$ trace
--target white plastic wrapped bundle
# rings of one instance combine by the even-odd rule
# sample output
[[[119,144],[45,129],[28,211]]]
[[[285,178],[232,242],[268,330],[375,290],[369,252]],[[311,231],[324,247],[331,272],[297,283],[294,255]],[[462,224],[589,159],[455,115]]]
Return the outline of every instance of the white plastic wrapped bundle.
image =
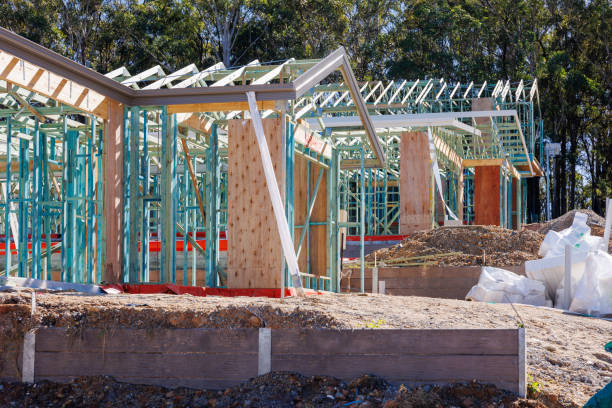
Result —
[[[597,249],[601,245],[602,239],[590,235],[590,228],[587,224],[588,217],[585,213],[575,212],[572,226],[559,232],[549,231],[539,249],[539,255],[544,258],[538,260],[528,261],[525,264],[526,275],[531,279],[544,282],[548,298],[555,300],[555,307],[562,307],[563,285],[565,270],[565,249],[567,244],[573,248],[572,259],[572,277],[571,294],[575,293],[577,285],[582,277],[585,270],[585,264],[588,253]]]
[[[570,311],[578,313],[583,313],[591,315],[612,315],[612,256],[603,251],[599,250],[591,253],[587,256],[585,271],[577,285],[570,307]]]
[[[567,244],[579,251],[586,251],[597,248],[601,241],[600,237],[594,237],[590,235],[590,227],[587,225],[588,215],[576,211],[572,225],[568,228],[558,232],[552,230],[547,233],[540,247],[538,254],[544,258],[563,255]]]
[[[551,306],[551,302],[546,300],[544,283],[524,277],[503,269],[491,267],[483,267],[478,284],[472,288],[466,296],[466,300],[472,300],[485,302],[504,303],[510,302],[515,303],[531,304],[537,306]]]

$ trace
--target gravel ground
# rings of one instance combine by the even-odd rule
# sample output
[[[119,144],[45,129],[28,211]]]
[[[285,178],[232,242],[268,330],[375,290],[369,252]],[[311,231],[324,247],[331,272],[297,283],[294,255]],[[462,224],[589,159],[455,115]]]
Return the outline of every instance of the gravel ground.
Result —
[[[515,395],[496,389],[493,385],[465,384],[441,387],[421,387],[413,389],[391,386],[382,379],[363,375],[347,384],[329,377],[306,377],[293,373],[271,373],[253,379],[239,386],[221,391],[214,391],[179,388],[171,390],[156,386],[136,385],[115,382],[112,378],[104,377],[77,378],[68,384],[58,384],[45,381],[34,385],[23,384],[0,383],[0,406],[5,407],[199,407],[339,407],[343,406],[396,408],[405,407],[462,407],[466,408],[487,407],[573,407],[573,405],[559,402],[555,397],[543,393],[526,399],[518,399]]]
[[[612,379],[612,354],[604,351],[604,345],[612,340],[612,321],[570,315],[558,310],[524,305],[515,305],[518,316],[509,304],[490,304],[444,299],[374,295],[340,294],[326,294],[303,299],[295,298],[280,299],[252,298],[195,297],[188,295],[123,295],[87,296],[75,294],[37,293],[37,309],[34,321],[30,319],[30,294],[26,292],[15,293],[0,293],[0,335],[11,337],[34,325],[65,327],[76,330],[80,327],[123,327],[144,328],[167,327],[187,328],[192,327],[302,327],[361,328],[374,326],[380,328],[513,328],[522,320],[527,330],[528,373],[549,392],[566,401],[582,404]]]

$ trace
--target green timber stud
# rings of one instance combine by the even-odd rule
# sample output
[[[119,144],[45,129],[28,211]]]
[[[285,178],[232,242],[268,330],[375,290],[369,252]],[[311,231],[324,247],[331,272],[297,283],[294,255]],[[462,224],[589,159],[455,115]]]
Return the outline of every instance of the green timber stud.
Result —
[[[211,151],[211,156],[214,162],[213,169],[212,167],[215,192],[213,206],[210,214],[213,219],[214,223],[212,230],[213,234],[211,243],[214,245],[214,255],[213,259],[216,266],[215,276],[217,286],[221,285],[219,265],[219,247],[221,215],[220,209],[222,201],[222,184],[221,161],[219,151],[219,145],[218,128],[214,126],[214,133],[211,128],[211,135],[213,135],[214,147]]]
[[[304,233],[305,233],[306,243],[306,273],[311,275],[310,247],[310,216],[308,215],[302,227],[302,233],[300,238],[300,242],[298,246],[298,252],[301,247],[303,240]],[[311,175],[312,167],[309,159],[307,162],[307,181],[306,202],[309,209],[311,205]],[[313,289],[313,281],[312,277],[307,277],[308,285],[303,285],[307,288]],[[304,153],[309,156],[310,149],[306,148]]]
[[[160,238],[161,250],[161,269],[160,274],[162,282],[167,283],[171,282],[176,284],[176,227],[177,199],[176,195],[177,191],[177,171],[176,166],[177,158],[177,132],[176,115],[174,114],[168,117],[167,110],[167,106],[162,106],[162,142],[161,173],[161,234]]]
[[[94,265],[94,260],[96,257],[94,253],[94,245],[93,241],[94,237],[95,221],[95,193],[93,171],[94,150],[96,133],[96,126],[95,117],[90,116],[90,131],[87,137],[87,153],[86,164],[87,172],[86,193],[87,197],[86,206],[86,230],[85,228],[87,252],[86,261],[86,270],[87,272],[86,283],[91,284],[96,281]]]
[[[361,182],[360,195],[360,222],[359,226],[360,236],[360,292],[363,293],[365,292],[364,263],[364,247],[365,225],[365,181],[364,177],[365,173],[364,164],[364,151],[363,144],[360,148],[360,178]]]
[[[141,225],[140,206],[142,202],[139,190],[140,157],[139,150],[140,128],[140,108],[133,105],[130,109],[129,144],[129,155],[124,155],[128,160],[127,166],[128,170],[125,177],[128,182],[128,186],[125,205],[128,210],[129,218],[128,228],[124,232],[129,241],[128,254],[128,269],[123,269],[128,272],[127,281],[133,283],[140,281],[139,233]],[[128,146],[126,142],[124,146]]]
[[[18,218],[19,230],[18,235],[19,239],[18,262],[18,277],[27,277],[28,237],[28,219],[27,215],[29,182],[29,144],[28,140],[20,139],[19,142],[20,149],[19,160],[19,173]]]
[[[338,174],[339,170],[338,161],[338,150],[332,147],[332,155],[327,176],[327,230],[328,252],[328,268],[327,275],[330,279],[330,286],[328,290],[336,292],[340,291],[339,285],[340,279],[338,265],[338,261],[340,257],[339,230],[338,222],[339,214],[339,207]]]
[[[516,184],[516,188],[517,190],[516,199],[516,230],[519,231],[521,230],[522,222],[522,180],[523,179],[519,178],[515,180]]]
[[[65,233],[67,229],[68,216],[67,218],[68,210],[68,201],[66,200],[67,182],[68,174],[67,176],[68,166],[66,165],[67,155],[67,124],[66,117],[64,114],[62,117],[62,173],[61,198],[62,202],[61,223],[61,239],[60,266],[61,264],[60,279],[63,282],[67,282],[69,274],[69,265],[67,260],[68,242],[68,237]]]
[[[32,279],[41,279],[41,226],[42,220],[41,213],[42,191],[42,164],[41,162],[42,156],[41,152],[42,148],[42,133],[39,128],[39,121],[35,118],[34,133],[34,148],[32,165],[33,177],[31,213],[32,227],[31,234],[32,256]]]
[[[183,155],[183,164],[182,181],[181,185],[182,189],[182,198],[180,202],[182,209],[178,212],[182,212],[183,218],[183,231],[182,235],[183,239],[183,285],[188,286],[188,280],[187,275],[188,269],[187,265],[188,261],[188,245],[189,223],[189,187],[187,159],[186,155]],[[194,247],[192,251],[196,251]]]
[[[197,231],[199,210],[199,206],[195,194],[195,190],[199,188],[196,183],[196,185],[192,185],[191,190],[193,194],[191,194],[191,205],[193,209],[191,212],[192,224],[192,235],[197,242]],[[197,253],[196,249],[192,245],[192,274],[191,285],[196,287],[197,281]],[[197,161],[195,153],[192,158],[193,164],[192,164],[194,169],[197,169]]]
[[[143,196],[142,205],[143,211],[141,237],[141,260],[142,282],[149,282],[150,276],[150,254],[149,250],[150,234],[150,202],[147,198],[150,194],[150,159],[148,149],[148,111],[143,111],[143,154],[141,162],[141,175],[143,182]]]
[[[286,131],[285,158],[285,210],[291,238],[294,242],[295,217],[294,219],[294,171],[295,149],[295,126],[292,122],[287,121]],[[287,265],[285,263],[284,272],[284,277],[283,281],[286,285],[288,287],[292,286],[292,280],[289,274]]]
[[[62,281],[67,282],[76,282],[75,258],[76,236],[76,191],[75,178],[76,150],[77,144],[78,132],[73,130],[69,130],[64,132],[63,155],[63,207],[62,238]]]
[[[42,208],[44,225],[43,224],[43,229],[45,237],[45,243],[46,249],[45,261],[42,272],[42,279],[52,280],[51,271],[51,240],[50,236],[51,230],[51,215],[52,207],[49,206],[50,200],[50,184],[48,163],[49,159],[49,153],[48,138],[45,132],[41,133],[42,141],[42,155],[41,159],[42,167],[43,197],[42,199],[44,204]],[[52,139],[53,143],[54,145],[54,139]]]
[[[334,172],[332,176],[334,189],[332,198],[333,202],[333,210],[335,221],[334,229],[335,239],[334,237],[335,247],[334,261],[332,264],[334,268],[333,275],[336,279],[335,291],[340,293],[341,279],[341,269],[342,265],[341,261],[342,247],[342,242],[339,241],[340,235],[340,186],[339,188],[340,180],[340,158],[339,151],[334,147],[332,151],[332,156]]]
[[[97,145],[98,143],[97,154],[97,178],[96,217],[96,225],[97,229],[96,234],[96,247],[97,251],[96,258],[96,282],[101,284],[102,274],[102,263],[104,247],[102,243],[103,241],[103,235],[105,232],[103,212],[103,191],[104,187],[103,182],[102,160],[103,154],[103,128],[98,131]]]
[[[130,227],[130,219],[129,215],[130,209],[130,193],[129,189],[130,185],[130,155],[129,157],[131,143],[130,142],[131,138],[129,114],[128,108],[124,106],[124,115],[122,124],[123,128],[124,143],[123,144],[123,184],[122,188],[123,204],[123,213],[122,222],[123,232],[122,253],[122,274],[121,281],[125,283],[129,282],[129,273]]]
[[[6,169],[5,198],[5,273],[6,277],[10,276],[11,264],[11,229],[10,225],[11,207],[11,156],[12,130],[12,120],[11,116],[6,116],[7,126],[6,153],[7,168]],[[17,248],[17,243],[15,240],[15,245]]]
[[[78,197],[82,197],[82,157],[80,150],[79,139],[79,131],[75,130],[68,130],[68,147],[70,152],[69,167],[69,194],[66,199],[70,201],[70,217],[72,228],[70,235],[69,234],[72,253],[71,264],[71,282],[76,283],[82,283],[82,274],[83,270],[81,244],[83,243],[82,238],[82,212],[81,214],[82,200]]]
[[[87,205],[86,188],[86,160],[87,158],[86,147],[79,142],[79,133],[77,133],[75,144],[76,157],[75,170],[75,181],[74,185],[75,189],[74,206],[76,214],[75,219],[76,232],[74,236],[74,260],[75,282],[82,283],[86,282],[86,263],[85,256],[86,234],[86,209]]]
[[[218,250],[219,228],[220,181],[220,166],[219,151],[218,128],[216,123],[212,125],[209,140],[209,145],[206,160],[207,169],[206,178],[206,235],[205,247],[206,261],[206,268],[205,283],[207,287],[215,287],[219,286],[220,282],[218,278],[218,266],[219,254]]]
[[[501,166],[499,169],[499,181],[500,179],[499,188],[499,226],[504,227],[505,227],[504,210],[504,177],[503,172]]]

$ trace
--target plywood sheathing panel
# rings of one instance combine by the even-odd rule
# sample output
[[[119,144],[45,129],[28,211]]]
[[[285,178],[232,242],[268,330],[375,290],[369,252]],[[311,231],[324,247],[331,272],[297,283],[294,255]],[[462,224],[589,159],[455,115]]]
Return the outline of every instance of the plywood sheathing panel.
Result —
[[[254,130],[250,120],[235,119],[228,121],[228,245],[227,284],[229,288],[280,288],[280,273],[282,266],[282,253],[279,234],[263,171],[260,154]],[[283,162],[283,150],[281,136],[281,119],[263,119],[263,126],[281,196],[284,197],[285,176]]]
[[[481,166],[475,167],[474,182],[474,224],[479,225],[500,225],[500,166]]]
[[[305,221],[309,205],[307,197],[308,175],[308,160],[303,157],[296,155],[294,169],[294,215],[295,225],[303,225]],[[324,225],[316,225],[310,227],[310,260],[311,268],[310,273],[319,276],[327,276],[328,249],[327,240],[327,227]],[[309,222],[323,222],[327,220],[327,170],[324,170],[321,182],[318,191],[311,217]],[[320,167],[311,163],[310,168],[310,188],[311,200],[315,188],[320,169]],[[299,259],[298,259],[300,271],[307,272],[307,261],[306,254],[307,238],[305,238],[302,247]],[[294,235],[294,243],[297,252],[300,237],[302,232],[302,228],[295,228]]]
[[[123,127],[124,109],[123,105],[113,100],[109,100],[108,107],[108,120],[104,120],[103,178],[104,186],[103,212],[105,221],[105,252],[106,256],[102,274],[102,282],[115,283],[122,281],[122,252],[121,248],[123,240],[122,218],[123,208]]]
[[[432,214],[430,197],[431,191],[431,166],[428,139],[426,132],[403,132],[401,136],[400,151],[400,233],[405,234],[410,232],[430,229],[432,225]]]

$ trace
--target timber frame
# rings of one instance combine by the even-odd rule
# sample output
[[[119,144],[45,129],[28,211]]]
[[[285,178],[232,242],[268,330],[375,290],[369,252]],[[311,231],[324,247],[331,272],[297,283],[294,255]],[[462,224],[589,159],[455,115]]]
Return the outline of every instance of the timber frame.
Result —
[[[542,176],[542,128],[537,81],[451,84],[441,79],[357,82],[342,46],[321,60],[288,60],[270,65],[256,60],[239,67],[226,67],[220,63],[201,70],[192,64],[167,75],[158,65],[133,76],[124,66],[102,75],[0,27],[0,188],[3,210],[0,215],[3,237],[5,274],[80,282],[180,282],[186,285],[226,286],[224,256],[228,226],[228,130],[233,119],[250,120],[257,135],[259,158],[265,168],[272,165],[277,169],[265,177],[283,250],[282,285],[339,291],[343,231],[360,236],[362,259],[365,236],[403,234],[399,229],[400,201],[412,192],[401,190],[400,138],[405,132],[423,132],[430,136],[431,170],[431,228],[444,223],[452,214],[465,223],[474,222],[474,169],[484,166],[498,167],[500,180],[499,225],[516,229],[527,220],[527,179]],[[263,134],[262,122],[279,118],[281,128],[277,135]],[[279,137],[284,147],[282,160],[270,156],[271,137]],[[326,249],[324,270],[315,262],[322,241]],[[52,256],[60,258],[60,276],[52,276]]]

